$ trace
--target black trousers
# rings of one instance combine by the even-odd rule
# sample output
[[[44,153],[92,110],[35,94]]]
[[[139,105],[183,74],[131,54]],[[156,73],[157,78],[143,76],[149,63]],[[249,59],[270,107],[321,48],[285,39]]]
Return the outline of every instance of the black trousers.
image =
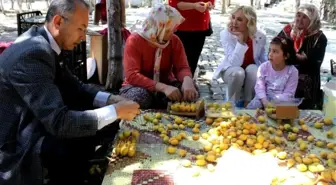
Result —
[[[179,37],[183,44],[187,57],[189,65],[190,68],[193,75],[196,70],[198,63],[199,58],[200,56],[205,42],[206,34],[204,31],[178,31],[174,33]]]
[[[101,129],[95,136],[81,138],[67,139],[61,139],[51,136],[46,136],[42,144],[41,152],[41,156],[42,162],[43,167],[48,169],[48,173],[50,180],[50,185],[58,185],[65,184],[82,185],[88,177],[90,165],[89,160],[95,158],[95,147],[98,145],[106,145],[111,142],[112,142],[114,137],[117,133],[119,129],[119,120]]]

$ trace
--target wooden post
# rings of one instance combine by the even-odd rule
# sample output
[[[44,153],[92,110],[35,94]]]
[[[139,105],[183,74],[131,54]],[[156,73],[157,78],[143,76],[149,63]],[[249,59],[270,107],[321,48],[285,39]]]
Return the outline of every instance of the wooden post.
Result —
[[[122,66],[122,48],[121,25],[121,9],[120,0],[107,0],[107,10],[108,32],[108,71],[105,88],[109,90],[116,91],[117,91],[122,80],[123,69]]]

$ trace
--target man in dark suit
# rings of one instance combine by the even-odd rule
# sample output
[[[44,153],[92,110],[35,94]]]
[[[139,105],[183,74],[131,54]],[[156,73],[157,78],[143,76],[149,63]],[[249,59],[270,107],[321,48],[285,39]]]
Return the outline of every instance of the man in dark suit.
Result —
[[[54,184],[80,184],[83,166],[83,162],[94,149],[95,137],[103,127],[110,126],[117,128],[117,123],[112,123],[118,119],[132,120],[139,111],[139,105],[121,97],[112,95],[78,81],[61,61],[60,56],[61,49],[71,50],[85,38],[88,24],[88,17],[89,5],[83,0],[54,0],[50,5],[46,18],[46,24],[39,28],[35,26],[20,36],[0,57],[0,166],[0,185],[5,184],[17,185],[24,184],[30,184],[35,185],[42,184],[43,176],[43,166],[48,168],[52,180],[56,180]],[[83,110],[74,109],[80,103]],[[113,129],[112,138],[117,130]]]

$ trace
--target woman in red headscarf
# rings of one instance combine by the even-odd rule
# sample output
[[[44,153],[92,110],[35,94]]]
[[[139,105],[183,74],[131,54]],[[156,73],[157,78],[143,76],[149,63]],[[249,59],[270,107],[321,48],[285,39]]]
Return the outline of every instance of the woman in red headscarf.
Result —
[[[317,8],[313,5],[308,4],[300,6],[296,14],[294,22],[285,26],[283,30],[278,35],[284,37],[284,36],[289,37],[293,40],[294,44],[294,48],[296,52],[296,60],[295,64],[299,72],[299,80],[298,87],[296,93],[296,97],[304,98],[303,102],[300,106],[301,109],[321,109],[323,104],[322,99],[322,93],[320,89],[321,82],[320,79],[320,68],[324,58],[327,42],[327,38],[320,29],[321,27],[320,17]]]

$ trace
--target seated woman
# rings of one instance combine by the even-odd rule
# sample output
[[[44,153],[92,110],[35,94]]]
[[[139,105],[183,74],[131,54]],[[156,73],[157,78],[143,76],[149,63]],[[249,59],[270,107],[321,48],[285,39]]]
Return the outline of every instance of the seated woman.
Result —
[[[233,11],[227,28],[220,33],[220,40],[224,49],[225,57],[214,73],[213,79],[217,79],[220,75],[224,82],[228,83],[228,96],[234,101],[240,100],[242,88],[244,85],[244,95],[245,105],[254,97],[254,86],[255,86],[257,70],[259,65],[267,60],[267,57],[265,53],[266,36],[256,28],[256,14],[253,8],[248,6],[241,6]]]
[[[124,56],[123,63],[124,67],[125,79],[123,86],[120,90],[120,94],[140,104],[140,108],[165,108],[167,101],[167,97],[174,101],[178,101],[182,99],[187,100],[194,100],[199,96],[194,85],[191,72],[182,43],[178,37],[174,33],[176,29],[184,20],[178,11],[168,5],[163,5],[159,4],[152,9],[142,25],[142,30],[138,33],[134,33],[127,39],[124,51]],[[181,88],[181,93],[179,88]]]
[[[258,70],[257,77],[257,81],[255,87],[256,96],[247,106],[248,109],[265,108],[271,99],[275,99],[284,101],[289,100],[294,97],[298,82],[298,71],[294,65],[292,65],[295,60],[295,52],[293,48],[293,43],[290,38],[274,37],[271,42],[269,52],[269,61],[261,64]]]
[[[294,47],[296,52],[296,60],[295,64],[299,72],[299,82],[295,97],[304,98],[303,103],[298,107],[301,109],[322,109],[322,94],[320,88],[321,83],[320,78],[320,68],[324,58],[327,42],[327,38],[320,29],[321,25],[318,9],[313,5],[302,5],[298,10],[296,14],[294,22],[285,26],[278,36],[284,36],[292,38],[294,43]]]

